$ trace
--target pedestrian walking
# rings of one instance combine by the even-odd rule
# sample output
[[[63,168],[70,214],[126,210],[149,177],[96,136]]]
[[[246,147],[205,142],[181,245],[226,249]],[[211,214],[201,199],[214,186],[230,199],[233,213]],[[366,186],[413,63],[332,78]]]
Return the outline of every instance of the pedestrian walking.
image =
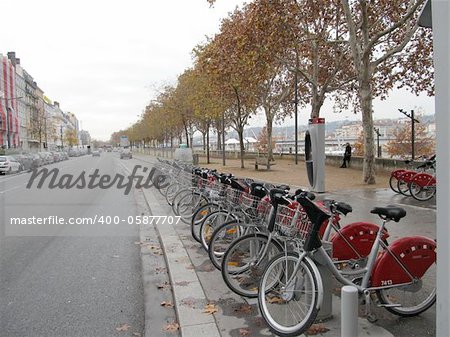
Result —
[[[342,165],[339,167],[344,168],[348,167],[347,166],[348,163],[348,165],[350,164],[351,156],[352,149],[349,143],[346,143],[346,144],[343,161]]]

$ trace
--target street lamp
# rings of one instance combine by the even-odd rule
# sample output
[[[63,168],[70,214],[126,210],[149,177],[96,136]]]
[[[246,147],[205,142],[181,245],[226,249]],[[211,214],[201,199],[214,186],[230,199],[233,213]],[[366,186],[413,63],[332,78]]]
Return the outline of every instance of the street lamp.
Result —
[[[411,144],[412,160],[416,159],[415,158],[415,123],[419,123],[421,122],[414,118],[414,110],[411,110],[411,114],[409,114],[405,111],[402,109],[398,109],[399,111],[411,120],[411,128],[412,126],[411,135]]]

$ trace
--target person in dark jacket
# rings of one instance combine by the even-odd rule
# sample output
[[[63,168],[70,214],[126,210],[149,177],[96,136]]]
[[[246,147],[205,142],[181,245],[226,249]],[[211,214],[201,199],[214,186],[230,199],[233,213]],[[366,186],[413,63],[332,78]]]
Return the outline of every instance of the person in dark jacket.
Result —
[[[351,156],[352,149],[349,143],[346,143],[346,146],[344,154],[343,162],[341,166],[341,168],[345,168],[347,167],[347,163],[348,165],[350,164]]]

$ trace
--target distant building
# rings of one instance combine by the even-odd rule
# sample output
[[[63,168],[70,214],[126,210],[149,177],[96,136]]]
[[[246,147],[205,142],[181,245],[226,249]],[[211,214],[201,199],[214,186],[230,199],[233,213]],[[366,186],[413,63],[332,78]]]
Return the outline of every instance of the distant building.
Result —
[[[89,146],[91,143],[91,139],[90,134],[89,132],[85,130],[81,130],[79,133],[82,147],[83,146]]]

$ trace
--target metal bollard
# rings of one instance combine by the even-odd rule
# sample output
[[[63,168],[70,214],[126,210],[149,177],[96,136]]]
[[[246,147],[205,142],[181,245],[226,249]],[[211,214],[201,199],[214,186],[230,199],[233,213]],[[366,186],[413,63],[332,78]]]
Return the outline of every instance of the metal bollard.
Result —
[[[332,312],[332,292],[333,276],[331,272],[327,266],[325,261],[317,255],[314,255],[313,258],[316,264],[321,275],[323,286],[323,299],[322,304],[317,316],[316,321],[327,321],[333,317]],[[332,256],[332,246],[331,242],[323,241],[323,246],[329,256]]]
[[[344,286],[341,290],[341,336],[350,337],[358,337],[358,291],[356,287],[352,286]]]

